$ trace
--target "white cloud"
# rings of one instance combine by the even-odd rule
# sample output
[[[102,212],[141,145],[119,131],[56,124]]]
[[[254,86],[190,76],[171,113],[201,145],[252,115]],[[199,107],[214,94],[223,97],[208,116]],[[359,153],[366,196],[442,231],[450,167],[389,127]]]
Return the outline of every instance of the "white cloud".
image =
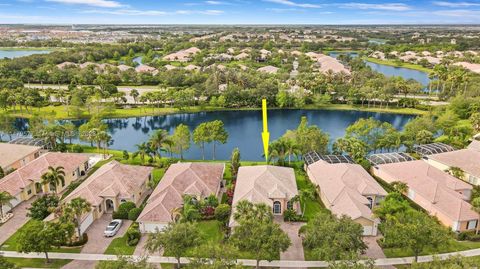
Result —
[[[298,3],[288,0],[263,0],[266,2],[276,3],[279,4],[296,7],[307,8],[318,8],[322,7],[320,5],[305,3]]]
[[[227,3],[219,1],[205,1],[206,4],[213,5],[222,5],[227,4]]]
[[[92,6],[99,7],[112,8],[117,8],[126,6],[116,1],[106,0],[46,0],[44,1],[50,2],[54,2],[64,4],[78,4]]]
[[[456,2],[438,1],[434,1],[433,4],[438,6],[455,8],[458,7],[465,7],[480,6],[480,3],[468,2]]]
[[[352,2],[350,3],[337,4],[341,7],[346,8],[348,8],[366,10],[370,9],[377,10],[402,11],[404,11],[411,10],[410,6],[407,5],[402,3],[392,3],[378,4],[362,3]]]
[[[434,11],[433,14],[438,16],[455,17],[464,17],[479,18],[480,16],[480,10],[468,10],[458,9],[456,10],[444,10]]]
[[[106,14],[116,15],[129,16],[156,16],[179,15],[199,14],[208,15],[219,15],[225,12],[221,10],[179,10],[173,11],[151,10],[147,10],[125,9],[115,9],[111,10],[101,9],[93,9],[91,10],[87,10],[80,12],[83,13]]]

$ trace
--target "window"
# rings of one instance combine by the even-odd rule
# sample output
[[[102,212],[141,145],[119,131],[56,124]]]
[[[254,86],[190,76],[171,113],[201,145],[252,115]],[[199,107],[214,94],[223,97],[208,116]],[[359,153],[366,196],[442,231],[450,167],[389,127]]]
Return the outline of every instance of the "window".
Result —
[[[100,204],[98,208],[99,212],[102,212],[102,204]]]
[[[369,204],[367,205],[371,210],[373,206],[373,199],[371,197],[367,197],[367,199],[369,202]]]
[[[287,203],[287,209],[292,210],[293,210],[293,202],[289,201]]]
[[[32,190],[30,189],[29,190],[28,188],[27,193],[29,196],[32,192]]]
[[[478,178],[475,177],[471,175],[469,177],[469,181],[468,179],[469,183],[470,183],[474,185],[478,185]]]
[[[275,201],[273,204],[273,214],[281,214],[281,203],[279,201]]]
[[[470,220],[472,221],[468,221],[467,228],[468,230],[472,230],[476,228],[477,226],[477,220]]]
[[[119,202],[124,203],[126,202],[126,199],[120,199],[122,200]]]

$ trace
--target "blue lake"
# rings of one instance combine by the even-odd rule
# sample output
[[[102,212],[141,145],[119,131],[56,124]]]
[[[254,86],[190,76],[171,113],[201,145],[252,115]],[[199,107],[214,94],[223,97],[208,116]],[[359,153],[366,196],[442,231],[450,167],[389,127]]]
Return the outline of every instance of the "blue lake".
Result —
[[[261,139],[262,123],[261,111],[224,111],[219,112],[183,113],[160,116],[137,117],[105,120],[109,127],[109,132],[114,140],[109,148],[122,150],[135,151],[136,145],[147,141],[154,129],[165,129],[172,133],[175,127],[181,123],[188,125],[191,131],[198,125],[203,122],[215,120],[222,120],[229,135],[227,144],[217,146],[217,159],[229,159],[232,150],[236,147],[240,148],[242,160],[262,161],[263,148]],[[301,116],[306,116],[310,124],[315,124],[330,135],[331,144],[337,138],[344,136],[346,127],[361,118],[373,117],[378,120],[391,123],[396,129],[402,129],[407,122],[415,116],[408,115],[354,111],[316,110],[302,110],[269,110],[269,130],[271,134],[271,141],[277,139],[289,129],[294,129],[298,126]],[[193,143],[191,147],[184,155],[186,159],[201,159],[201,149]],[[16,126],[19,131],[17,135],[28,135],[28,120],[22,119],[17,119]],[[206,145],[206,156],[209,160],[212,155],[212,145]],[[78,126],[82,124],[84,120],[77,120],[72,122]],[[75,138],[76,143],[80,142]],[[4,139],[9,137],[4,135]]]
[[[11,59],[14,58],[22,57],[31,55],[36,54],[47,54],[51,52],[50,50],[15,50],[1,49],[0,47],[0,59],[7,58]]]

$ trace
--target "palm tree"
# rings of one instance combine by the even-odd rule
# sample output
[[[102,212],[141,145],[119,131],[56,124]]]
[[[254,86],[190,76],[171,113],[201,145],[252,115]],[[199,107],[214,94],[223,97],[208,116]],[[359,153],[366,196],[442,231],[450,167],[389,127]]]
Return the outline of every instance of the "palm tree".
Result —
[[[97,134],[97,138],[96,138],[102,145],[103,143],[103,156],[105,160],[107,152],[108,146],[108,145],[112,139],[112,138],[107,132],[103,131],[102,131]]]
[[[269,153],[270,151],[269,158],[272,159],[276,159],[279,165],[284,165],[288,147],[286,142],[285,139],[277,139],[279,140],[273,142],[270,146]]]
[[[88,201],[83,198],[78,197],[71,200],[64,208],[63,213],[68,216],[69,219],[73,220],[74,223],[77,228],[78,236],[80,239],[82,235],[81,230],[81,220],[83,215],[91,211],[91,205]]]
[[[288,156],[288,162],[289,166],[291,163],[291,159],[292,155],[296,156],[296,157],[300,154],[300,150],[297,144],[291,139],[285,139],[286,153]]]
[[[135,157],[140,156],[142,163],[143,164],[145,160],[145,156],[149,154],[150,152],[150,151],[149,147],[147,143],[143,142],[144,143],[138,144],[136,145],[137,149],[137,151],[133,153],[132,158],[137,158]]]
[[[5,191],[1,192],[0,193],[0,218],[3,218],[3,207],[6,206],[12,207],[11,200],[16,198],[11,195],[11,194]]]
[[[178,208],[173,212],[176,212],[180,217],[177,221],[184,222],[192,222],[198,220],[201,216],[195,204],[196,201],[193,196],[189,195],[184,195],[183,198],[183,206],[179,208]]]
[[[401,193],[406,193],[408,190],[408,185],[406,183],[398,181],[396,181],[391,183],[392,186],[395,191]]]
[[[294,197],[293,201],[297,200],[301,202],[302,208],[302,217],[303,217],[305,213],[307,200],[311,200],[315,199],[315,190],[312,188],[306,188],[300,190],[298,196]]]
[[[149,140],[149,144],[151,148],[155,155],[158,155],[158,158],[161,159],[161,155],[160,152],[165,149],[166,146],[168,146],[172,145],[172,142],[167,131],[163,129],[160,129],[155,131],[152,135]]]
[[[48,170],[48,171],[41,176],[41,183],[45,185],[51,186],[53,185],[55,189],[54,191],[56,195],[57,193],[57,186],[62,182],[64,182],[65,178],[65,174],[64,169],[61,165],[55,168],[49,165]]]

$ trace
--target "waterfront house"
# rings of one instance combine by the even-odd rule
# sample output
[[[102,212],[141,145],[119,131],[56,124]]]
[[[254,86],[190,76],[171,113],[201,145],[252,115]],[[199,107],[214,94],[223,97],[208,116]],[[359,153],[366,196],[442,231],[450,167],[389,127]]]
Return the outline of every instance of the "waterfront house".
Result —
[[[204,199],[211,195],[215,195],[219,200],[221,197],[221,192],[223,185],[223,176],[225,169],[225,164],[221,163],[196,163],[178,163],[170,165],[158,185],[150,196],[143,210],[137,219],[142,233],[150,233],[163,230],[169,223],[176,220],[178,216],[177,210],[183,206],[183,195],[193,195],[196,200]]]
[[[4,143],[0,143],[0,167],[6,172],[12,170],[17,169],[23,166],[33,160],[39,157],[42,152],[42,148],[37,146],[33,146],[17,144]]]

